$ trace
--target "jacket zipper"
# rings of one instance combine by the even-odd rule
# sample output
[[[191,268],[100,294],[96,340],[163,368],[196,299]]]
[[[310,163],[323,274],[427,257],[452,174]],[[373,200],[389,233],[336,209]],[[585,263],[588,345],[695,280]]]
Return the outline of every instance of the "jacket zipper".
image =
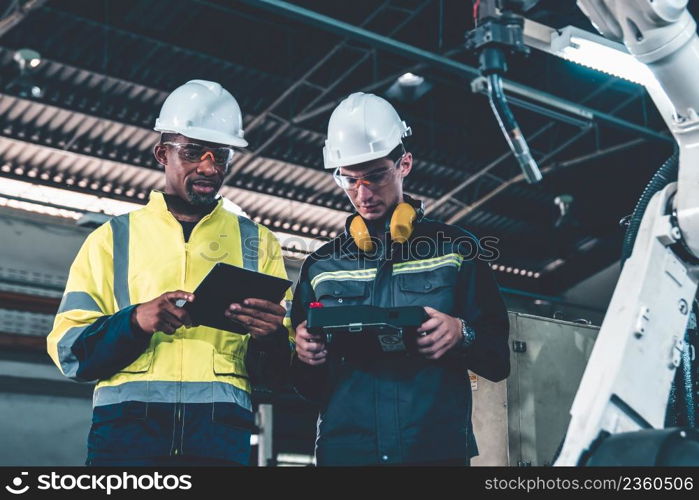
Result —
[[[391,240],[386,238],[384,234],[384,245],[387,247],[377,264],[376,273],[372,286],[372,292],[371,305],[385,307],[386,305],[377,304],[377,293],[376,295],[377,282],[382,281],[378,279],[384,271],[384,268],[388,265],[392,265],[393,249]],[[389,307],[394,307],[394,297],[391,280],[389,279],[388,285],[390,293],[389,294]]]
[[[182,450],[180,446],[183,433],[182,402],[183,371],[184,355],[184,348],[183,341],[180,339],[180,375],[177,390],[177,395],[175,403],[175,420],[173,432],[174,440],[172,455],[177,456],[182,455]],[[168,214],[177,225],[179,229],[184,249],[184,264],[182,274],[182,287],[183,289],[187,278],[187,269],[189,258],[189,242],[185,240],[182,226],[175,218],[171,212],[167,211]],[[203,217],[194,227],[190,235],[190,242],[199,225],[210,217],[215,212],[218,206],[208,214]]]
[[[172,453],[175,457],[181,455],[182,451],[180,446],[181,442],[181,437],[183,433],[182,402],[183,371],[184,355],[184,342],[180,339],[180,347],[179,351],[180,357],[180,375],[177,388],[177,394],[175,403],[175,419],[173,433],[174,445]],[[189,242],[185,240],[182,226],[174,217],[170,212],[168,212],[174,221],[179,227],[180,235],[184,250],[184,259],[182,273],[182,280],[180,288],[184,288],[187,277],[187,269],[189,258]],[[190,236],[190,241],[196,229],[196,225]]]
[[[175,443],[173,453],[174,456],[179,456],[182,451],[179,445],[181,442],[181,437],[183,432],[182,411],[182,404],[179,402],[175,403],[176,407],[176,415],[173,435]]]
[[[175,404],[175,421],[173,430],[174,448],[172,453],[175,457],[181,455],[182,451],[180,447],[181,442],[180,438],[183,432],[182,411],[182,395],[183,373],[184,349],[183,340],[180,338],[179,342],[180,368],[180,374],[177,387],[177,392]],[[183,228],[179,222],[175,220],[180,229],[180,233],[184,250],[184,259],[183,263],[181,289],[183,288],[186,282],[189,247],[188,243],[184,238]],[[181,334],[175,334],[180,337]]]

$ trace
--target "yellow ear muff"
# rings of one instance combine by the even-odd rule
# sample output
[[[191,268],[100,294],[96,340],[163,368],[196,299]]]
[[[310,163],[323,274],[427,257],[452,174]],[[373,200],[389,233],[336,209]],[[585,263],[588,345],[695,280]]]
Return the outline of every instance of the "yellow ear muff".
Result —
[[[405,243],[409,238],[413,231],[413,224],[417,217],[417,211],[413,206],[406,202],[402,202],[396,206],[393,212],[390,223],[390,232],[392,240],[400,244]],[[363,252],[368,253],[373,251],[374,247],[369,230],[364,220],[361,216],[357,215],[352,220],[349,227],[349,232],[358,248]]]
[[[353,238],[356,245],[363,252],[368,253],[373,250],[373,244],[369,230],[361,216],[357,215],[353,219],[350,224],[349,230],[350,234]]]
[[[397,205],[391,217],[390,228],[391,237],[394,242],[401,244],[406,242],[413,232],[413,224],[417,217],[417,213],[414,207],[408,203],[402,202]]]

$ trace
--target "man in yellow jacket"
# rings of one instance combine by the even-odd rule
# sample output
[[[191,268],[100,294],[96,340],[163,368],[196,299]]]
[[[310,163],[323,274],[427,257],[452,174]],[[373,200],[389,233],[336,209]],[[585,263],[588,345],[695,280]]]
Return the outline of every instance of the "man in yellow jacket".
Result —
[[[98,381],[93,395],[93,420],[88,439],[87,465],[203,465],[248,464],[250,452],[250,436],[254,421],[250,395],[253,382],[272,384],[285,370],[290,358],[290,336],[283,306],[259,299],[247,299],[241,304],[231,304],[225,315],[248,326],[249,336],[192,324],[191,317],[176,304],[177,300],[195,301],[193,290],[217,261],[286,278],[279,242],[268,229],[232,212],[228,201],[217,195],[236,149],[244,146],[241,111],[234,97],[217,83],[194,79],[173,91],[164,103],[154,129],[162,133],[153,155],[165,170],[165,191],[153,191],[146,207],[112,219],[89,235],[72,265],[65,293],[48,340],[48,352],[63,374],[78,381]]]

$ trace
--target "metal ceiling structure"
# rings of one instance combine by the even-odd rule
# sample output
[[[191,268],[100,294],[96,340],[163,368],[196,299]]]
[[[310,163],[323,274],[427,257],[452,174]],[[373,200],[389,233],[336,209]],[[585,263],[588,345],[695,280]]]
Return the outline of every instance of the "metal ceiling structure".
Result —
[[[259,222],[291,235],[326,239],[339,231],[351,206],[321,164],[324,132],[331,109],[348,93],[359,90],[382,93],[405,71],[417,72],[433,83],[432,91],[413,103],[394,103],[415,132],[408,145],[416,164],[405,185],[406,191],[424,200],[430,217],[459,225],[480,236],[497,236],[500,255],[495,267],[502,285],[542,293],[558,293],[617,260],[622,233],[617,220],[631,211],[643,185],[671,149],[661,122],[641,87],[539,53],[510,61],[509,90],[519,120],[546,178],[539,186],[524,183],[482,94],[470,90],[476,60],[462,49],[463,33],[471,27],[470,3],[439,0],[358,0],[351,2],[252,0],[60,0],[0,0],[0,113],[0,176],[143,204],[149,190],[163,186],[163,174],[150,154],[158,134],[151,129],[166,94],[191,78],[218,80],[236,96],[245,114],[246,137],[251,147],[237,158],[222,193]],[[538,21],[558,28],[570,23],[593,30],[571,2],[544,0],[533,14]],[[43,60],[31,78],[41,95],[29,93],[13,59],[15,50],[26,47],[40,52]],[[557,228],[554,198],[564,192],[575,196],[575,225]]]

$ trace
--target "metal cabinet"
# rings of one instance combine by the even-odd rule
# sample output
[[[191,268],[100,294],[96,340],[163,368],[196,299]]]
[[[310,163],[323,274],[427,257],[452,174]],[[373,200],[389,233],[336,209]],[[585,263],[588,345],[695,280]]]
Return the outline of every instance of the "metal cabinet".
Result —
[[[506,381],[494,383],[471,373],[471,378],[474,400],[473,414],[474,430],[481,454],[472,460],[473,465],[505,465],[536,466],[549,465],[563,437],[570,419],[569,411],[598,333],[599,327],[510,312],[510,345],[511,373]]]

